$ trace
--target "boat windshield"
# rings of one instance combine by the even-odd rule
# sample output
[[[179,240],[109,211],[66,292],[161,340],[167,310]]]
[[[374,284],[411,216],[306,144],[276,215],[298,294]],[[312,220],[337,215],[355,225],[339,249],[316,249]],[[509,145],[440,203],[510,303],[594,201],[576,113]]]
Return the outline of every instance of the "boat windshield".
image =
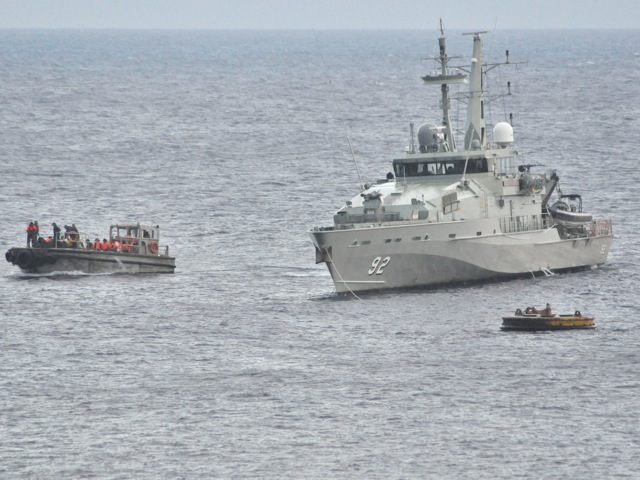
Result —
[[[397,178],[408,177],[413,177],[435,175],[463,175],[465,167],[466,159],[456,159],[454,160],[444,160],[421,162],[412,162],[398,161],[394,162],[394,167],[395,173]],[[487,158],[473,158],[468,160],[466,173],[470,174],[475,173],[483,173],[488,172]]]

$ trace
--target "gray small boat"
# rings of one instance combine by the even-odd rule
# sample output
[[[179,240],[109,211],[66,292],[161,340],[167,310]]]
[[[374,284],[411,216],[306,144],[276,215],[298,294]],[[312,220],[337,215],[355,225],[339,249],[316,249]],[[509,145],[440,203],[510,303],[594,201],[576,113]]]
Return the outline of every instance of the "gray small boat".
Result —
[[[72,234],[65,240],[52,240],[48,242],[38,242],[32,247],[15,247],[8,250],[5,255],[7,262],[17,266],[23,273],[36,274],[45,274],[57,272],[100,273],[173,273],[175,269],[175,257],[169,256],[169,247],[160,245],[160,226],[134,224],[117,224],[110,226],[108,248],[96,249],[90,241],[81,242],[79,233]]]
[[[588,224],[592,219],[592,215],[582,211],[582,199],[581,195],[575,194],[569,194],[567,195],[560,195],[560,200],[549,206],[548,210],[552,217],[557,223],[562,224],[568,227],[579,227]]]

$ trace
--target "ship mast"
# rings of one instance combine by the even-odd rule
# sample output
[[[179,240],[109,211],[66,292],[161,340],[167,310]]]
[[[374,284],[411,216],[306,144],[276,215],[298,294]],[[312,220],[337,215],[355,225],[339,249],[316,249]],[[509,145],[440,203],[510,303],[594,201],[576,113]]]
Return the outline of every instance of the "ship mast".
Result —
[[[446,39],[443,28],[442,19],[440,19],[440,35],[438,39],[439,45],[439,56],[434,58],[439,64],[438,70],[422,78],[426,85],[441,85],[441,104],[443,116],[442,123],[442,132],[444,136],[444,141],[447,145],[449,150],[456,151],[456,144],[451,122],[450,113],[451,104],[449,94],[449,84],[460,84],[466,82],[466,75],[459,72],[452,72],[449,67],[449,62],[453,57],[449,57],[446,52]]]
[[[469,101],[467,113],[467,125],[464,144],[465,150],[486,148],[487,144],[486,133],[486,126],[484,116],[483,83],[482,74],[483,63],[481,34],[486,33],[486,31],[464,33],[464,35],[474,35],[473,53],[469,75]]]
[[[450,109],[449,87],[447,83],[443,83],[441,86],[442,99],[441,100],[442,104],[444,133],[446,142],[448,142],[451,151],[456,151],[455,137],[451,128]],[[440,30],[441,34],[438,40],[440,53],[439,58],[442,75],[448,75],[448,58],[446,52],[446,39],[443,28],[442,19],[440,19]]]

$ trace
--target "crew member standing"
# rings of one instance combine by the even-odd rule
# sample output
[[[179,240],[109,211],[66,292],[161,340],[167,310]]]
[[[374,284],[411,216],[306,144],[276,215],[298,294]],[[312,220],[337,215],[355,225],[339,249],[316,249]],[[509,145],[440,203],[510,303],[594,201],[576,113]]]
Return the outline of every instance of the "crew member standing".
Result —
[[[72,225],[68,230],[68,234],[72,242],[72,248],[77,248],[80,239],[79,238],[79,233],[77,227],[73,223]]]
[[[60,227],[59,228],[55,222],[53,224],[52,222],[53,230],[53,239],[54,243],[52,247],[57,248],[59,240],[61,230]]]
[[[35,236],[37,227],[35,226],[33,222],[30,222],[26,229],[27,235],[27,248],[35,246],[36,240]]]

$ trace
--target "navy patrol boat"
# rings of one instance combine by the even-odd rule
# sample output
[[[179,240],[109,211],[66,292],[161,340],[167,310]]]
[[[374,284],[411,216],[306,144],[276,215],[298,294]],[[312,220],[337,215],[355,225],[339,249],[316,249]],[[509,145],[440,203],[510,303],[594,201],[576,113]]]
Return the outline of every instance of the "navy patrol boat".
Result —
[[[7,261],[18,267],[22,272],[32,274],[44,274],[58,272],[101,273],[175,273],[175,257],[169,256],[169,247],[160,245],[160,226],[133,224],[116,224],[109,227],[109,243],[111,247],[107,250],[90,248],[90,242],[82,243],[77,232],[67,241],[61,240],[53,240],[45,244],[39,242],[33,247],[22,248],[16,247],[9,249],[5,255]]]
[[[582,211],[582,197],[576,194],[562,195],[559,189],[559,178],[555,171],[534,173],[535,165],[519,161],[511,123],[506,119],[489,128],[485,119],[484,77],[492,68],[510,63],[508,50],[504,62],[497,64],[483,64],[482,32],[467,33],[474,40],[470,66],[451,67],[441,24],[436,71],[422,78],[425,84],[439,86],[441,94],[442,123],[438,125],[428,123],[419,127],[416,137],[412,123],[410,127],[410,143],[404,158],[393,160],[393,171],[384,179],[366,186],[334,215],[333,225],[313,227],[308,232],[315,247],[316,263],[326,263],[338,293],[447,284],[490,279],[496,279],[591,268],[606,263],[613,236],[609,219],[593,219],[591,214]],[[451,102],[448,85],[468,83],[466,120],[460,145],[451,121]]]

